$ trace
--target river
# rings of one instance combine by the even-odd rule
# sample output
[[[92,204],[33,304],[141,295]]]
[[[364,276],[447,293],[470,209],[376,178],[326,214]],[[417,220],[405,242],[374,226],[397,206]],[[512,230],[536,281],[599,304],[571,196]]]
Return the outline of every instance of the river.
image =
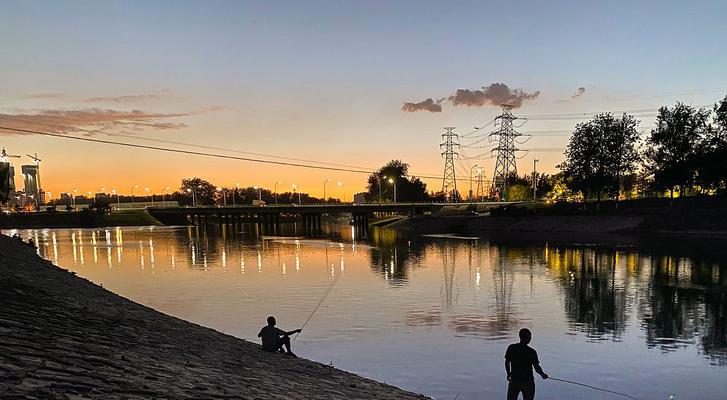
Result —
[[[291,330],[311,319],[292,345],[298,355],[440,399],[504,399],[506,385],[503,357],[507,345],[516,341],[518,329],[529,327],[544,370],[553,377],[577,381],[647,399],[724,399],[727,392],[727,259],[719,243],[694,247],[679,240],[598,244],[590,244],[576,239],[565,242],[546,237],[525,241],[490,237],[409,236],[385,229],[357,232],[343,220],[332,220],[325,223],[325,234],[304,237],[287,228],[288,236],[265,236],[249,225],[241,228],[147,227],[83,229],[50,229],[17,231],[25,237],[34,236],[41,256],[118,294],[168,314],[254,342],[268,315],[275,315],[281,328]],[[537,377],[537,399],[608,399],[620,397]]]

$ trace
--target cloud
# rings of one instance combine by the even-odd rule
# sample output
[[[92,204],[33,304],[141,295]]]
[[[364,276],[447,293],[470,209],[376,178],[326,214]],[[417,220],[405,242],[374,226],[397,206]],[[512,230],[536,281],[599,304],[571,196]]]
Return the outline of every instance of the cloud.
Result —
[[[63,93],[58,93],[50,92],[48,93],[36,93],[25,95],[20,98],[25,99],[44,99],[59,98],[66,97],[67,95]]]
[[[84,102],[89,103],[118,103],[116,104],[135,103],[140,102],[148,100],[156,100],[162,98],[163,96],[156,94],[141,94],[137,95],[128,95],[108,97],[91,97],[84,100]]]
[[[401,109],[402,111],[409,112],[425,111],[434,112],[441,112],[442,108],[440,104],[443,99],[436,102],[431,98],[427,98],[427,99],[418,103],[408,102],[404,103]]]
[[[508,105],[514,108],[518,108],[522,106],[525,101],[533,100],[540,95],[539,91],[528,93],[520,89],[512,89],[507,85],[503,83],[494,83],[480,89],[457,89],[455,93],[445,98],[441,98],[436,101],[430,98],[418,103],[407,102],[402,106],[401,110],[407,112],[427,111],[432,112],[441,112],[442,108],[441,103],[446,100],[450,101],[455,106],[462,106],[475,107]]]
[[[537,98],[541,92],[537,91],[531,93],[527,93],[519,89],[512,89],[503,83],[494,83],[489,86],[474,90],[466,89],[459,89],[452,95],[447,98],[454,106],[464,106],[475,107],[508,105],[514,108],[518,108],[522,106],[523,102]]]
[[[574,93],[571,97],[572,99],[580,97],[585,94],[586,90],[586,88],[584,87],[578,87]]]
[[[90,135],[97,133],[109,133],[123,131],[139,132],[147,129],[166,130],[176,130],[189,126],[182,122],[168,121],[173,119],[222,110],[224,107],[216,106],[189,112],[171,113],[157,113],[138,110],[125,111],[109,109],[56,110],[48,109],[30,112],[8,113],[0,113],[0,126],[18,129],[43,131],[44,132],[70,134],[79,133]],[[0,129],[0,135],[20,135],[25,134]]]

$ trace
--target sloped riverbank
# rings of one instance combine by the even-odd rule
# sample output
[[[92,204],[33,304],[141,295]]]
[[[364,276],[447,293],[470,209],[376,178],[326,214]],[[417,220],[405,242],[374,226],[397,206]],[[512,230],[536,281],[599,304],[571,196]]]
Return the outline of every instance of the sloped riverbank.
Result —
[[[424,397],[315,362],[262,352],[259,345],[172,317],[128,300],[37,257],[34,249],[0,234],[0,371],[0,398],[105,399],[168,398],[246,399],[420,399]]]

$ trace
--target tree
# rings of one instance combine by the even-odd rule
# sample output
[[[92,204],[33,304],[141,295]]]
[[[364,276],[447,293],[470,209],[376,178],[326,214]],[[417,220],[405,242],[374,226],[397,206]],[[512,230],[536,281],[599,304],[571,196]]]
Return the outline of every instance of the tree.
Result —
[[[620,186],[619,182],[621,177],[635,170],[639,157],[636,147],[638,140],[638,134],[635,129],[638,123],[632,116],[625,114],[620,118],[616,118],[610,113],[595,115],[592,120],[577,125],[571,137],[565,153],[566,159],[559,167],[563,172],[564,181],[570,190],[582,193],[586,201],[593,193],[596,197],[599,202],[603,194],[618,194]]]
[[[369,176],[366,197],[367,201],[376,202],[380,199],[383,201],[393,201],[394,197],[394,183],[396,186],[396,200],[400,202],[425,201],[429,201],[429,196],[426,190],[426,184],[418,178],[408,176],[409,165],[399,160],[392,160],[378,170]]]
[[[180,189],[181,193],[189,195],[193,193],[196,198],[197,205],[215,205],[215,197],[216,187],[208,181],[196,177],[192,178],[183,179]]]
[[[714,105],[714,125],[709,126],[704,139],[699,147],[699,157],[697,157],[697,173],[699,182],[703,187],[720,190],[727,184],[727,95],[720,103]]]
[[[646,149],[644,153],[645,168],[651,177],[653,187],[658,190],[668,190],[673,198],[675,188],[679,188],[680,195],[684,195],[688,189],[693,187],[697,173],[697,161],[699,156],[701,143],[708,131],[708,124],[709,112],[704,109],[698,109],[678,102],[672,109],[661,107],[657,115],[656,126],[651,132],[646,142]]]

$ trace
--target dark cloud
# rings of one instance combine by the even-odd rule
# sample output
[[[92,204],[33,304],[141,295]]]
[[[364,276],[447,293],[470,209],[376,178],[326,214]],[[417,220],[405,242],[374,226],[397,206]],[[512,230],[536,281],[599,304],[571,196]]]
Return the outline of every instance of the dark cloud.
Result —
[[[580,97],[585,94],[586,90],[586,88],[584,87],[578,87],[574,93],[571,97],[572,98],[576,98]]]
[[[79,133],[89,135],[96,133],[107,133],[123,131],[142,131],[146,129],[167,130],[174,130],[187,127],[186,123],[169,120],[210,112],[219,111],[225,107],[216,106],[190,112],[172,113],[157,113],[138,110],[125,111],[106,109],[58,110],[47,109],[30,112],[21,112],[12,114],[0,113],[0,126],[19,129],[69,134]],[[0,135],[16,135],[20,133],[0,129]]]
[[[532,100],[538,97],[541,92],[537,91],[531,93],[527,93],[519,89],[512,89],[503,83],[494,83],[489,86],[474,90],[466,89],[459,89],[452,95],[447,98],[456,106],[464,106],[475,107],[508,105],[514,108],[522,107],[523,101]]]
[[[402,106],[401,110],[407,112],[427,111],[432,112],[441,112],[443,107],[439,104],[443,99],[436,102],[431,98],[427,98],[427,99],[421,102],[417,103],[407,102]]]

